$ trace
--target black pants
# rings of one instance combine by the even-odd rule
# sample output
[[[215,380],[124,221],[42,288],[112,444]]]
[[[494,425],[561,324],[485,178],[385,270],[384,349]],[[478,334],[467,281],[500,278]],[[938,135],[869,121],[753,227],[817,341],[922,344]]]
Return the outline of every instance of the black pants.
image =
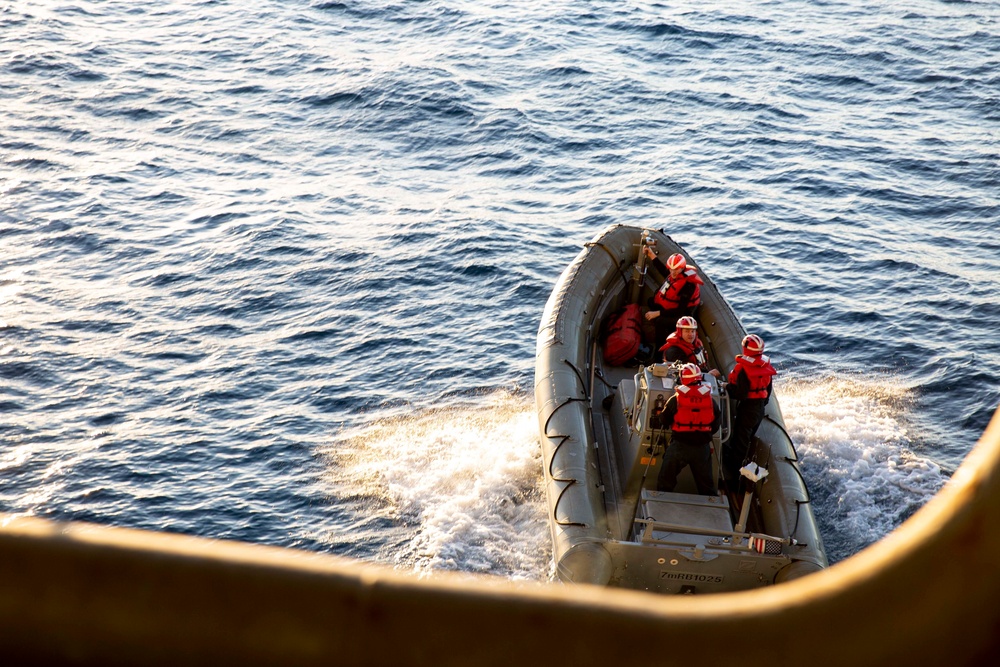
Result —
[[[690,466],[694,478],[698,493],[702,495],[716,495],[716,488],[713,481],[711,458],[710,438],[703,442],[683,442],[673,437],[664,454],[664,459],[657,480],[657,491],[673,491],[676,486],[678,476],[685,466]]]
[[[736,481],[739,469],[749,458],[754,437],[764,416],[766,403],[766,399],[747,399],[738,402],[735,412],[731,437],[723,457],[727,479]]]

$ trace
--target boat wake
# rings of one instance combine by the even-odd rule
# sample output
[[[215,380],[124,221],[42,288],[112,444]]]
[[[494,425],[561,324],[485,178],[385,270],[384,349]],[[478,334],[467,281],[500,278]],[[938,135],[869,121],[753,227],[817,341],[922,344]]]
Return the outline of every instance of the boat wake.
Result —
[[[820,526],[831,564],[854,554],[890,533],[932,497],[948,479],[948,473],[931,459],[917,453],[920,449],[919,437],[910,432],[907,422],[909,406],[908,390],[888,379],[838,377],[815,380],[788,380],[778,383],[776,388],[786,425],[797,447],[802,469],[813,497],[814,511]]]
[[[500,391],[489,395],[477,405],[454,407],[381,419],[343,435],[334,457],[341,494],[349,485],[356,497],[378,498],[378,513],[402,528],[401,538],[375,559],[421,575],[438,570],[493,574],[516,580],[551,580],[552,554],[540,473],[541,466],[534,409],[528,396]],[[847,558],[887,535],[933,496],[949,478],[936,462],[915,452],[919,445],[907,426],[908,390],[890,381],[842,377],[817,380],[788,379],[779,383],[777,390],[787,428],[795,442],[831,563]]]
[[[423,575],[437,570],[494,574],[515,580],[546,580],[550,575],[552,556],[541,481],[536,418],[528,396],[496,391],[480,405],[448,408],[384,419],[349,435],[336,457],[344,480],[359,487],[358,492],[379,497],[388,516],[409,528],[404,539],[384,558],[397,566]]]

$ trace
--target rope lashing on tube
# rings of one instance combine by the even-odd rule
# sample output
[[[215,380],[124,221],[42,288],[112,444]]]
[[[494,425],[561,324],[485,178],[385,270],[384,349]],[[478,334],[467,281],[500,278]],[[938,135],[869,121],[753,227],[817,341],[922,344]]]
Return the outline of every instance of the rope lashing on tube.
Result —
[[[783,425],[769,416],[765,414],[765,418],[774,425],[785,435],[789,442],[795,458],[787,457],[782,457],[782,460],[788,462],[799,477],[805,490],[807,496],[805,500],[793,500],[796,506],[796,519],[790,537],[794,535],[797,529],[801,512],[802,505],[811,503],[811,494],[809,493],[808,486],[801,471],[796,464],[799,460],[792,438]]]
[[[549,434],[548,430],[551,419],[562,407],[574,402],[585,402],[589,403],[590,399],[587,394],[582,376],[576,366],[564,358],[563,361],[573,369],[584,390],[584,397],[568,397],[554,409],[547,418],[542,429],[544,436],[556,444],[548,465],[549,476],[554,482],[566,484],[560,492],[553,506],[553,519],[557,525],[586,527],[585,523],[558,519],[557,514],[558,507],[564,495],[568,489],[580,481],[576,479],[556,477],[553,471],[554,461],[560,449],[572,436],[568,434]]]

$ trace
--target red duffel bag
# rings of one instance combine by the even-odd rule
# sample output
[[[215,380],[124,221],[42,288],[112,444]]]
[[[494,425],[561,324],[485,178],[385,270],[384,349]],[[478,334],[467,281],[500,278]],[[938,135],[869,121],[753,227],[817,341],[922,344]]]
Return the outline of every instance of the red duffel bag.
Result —
[[[629,304],[621,311],[613,315],[608,325],[606,338],[604,346],[604,358],[607,363],[618,366],[624,365],[636,355],[639,350],[642,336],[641,327],[641,314],[639,304]]]

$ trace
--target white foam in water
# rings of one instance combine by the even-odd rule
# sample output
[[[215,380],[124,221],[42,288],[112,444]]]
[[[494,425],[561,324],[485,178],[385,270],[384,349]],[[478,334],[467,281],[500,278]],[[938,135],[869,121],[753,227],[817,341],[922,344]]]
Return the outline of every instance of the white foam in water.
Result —
[[[796,445],[802,468],[814,500],[814,510],[822,528],[830,562],[842,560],[887,535],[934,495],[947,480],[947,474],[932,460],[914,453],[906,418],[908,397],[906,389],[889,379],[855,378],[827,378],[819,380],[791,380],[781,383],[777,390],[786,426]]]
[[[420,574],[438,570],[495,574],[513,579],[551,579],[551,546],[543,492],[536,418],[529,398],[498,391],[477,405],[393,417],[370,424],[345,438],[336,457],[341,467],[338,484],[352,483],[358,492],[384,499],[393,518],[412,528],[401,548],[384,558]],[[887,535],[939,490],[948,477],[932,459],[914,453],[906,419],[907,390],[889,380],[857,378],[830,378],[819,380],[785,380],[777,387],[783,415],[798,452],[831,562],[842,560]]]
[[[344,459],[347,474],[367,487],[366,491],[386,498],[397,516],[416,528],[408,544],[393,556],[397,565],[423,573],[438,569],[495,574],[514,579],[547,579],[550,570],[551,549],[541,484],[541,468],[536,419],[530,399],[500,391],[477,405],[393,418],[372,424],[348,440],[354,451]]]

